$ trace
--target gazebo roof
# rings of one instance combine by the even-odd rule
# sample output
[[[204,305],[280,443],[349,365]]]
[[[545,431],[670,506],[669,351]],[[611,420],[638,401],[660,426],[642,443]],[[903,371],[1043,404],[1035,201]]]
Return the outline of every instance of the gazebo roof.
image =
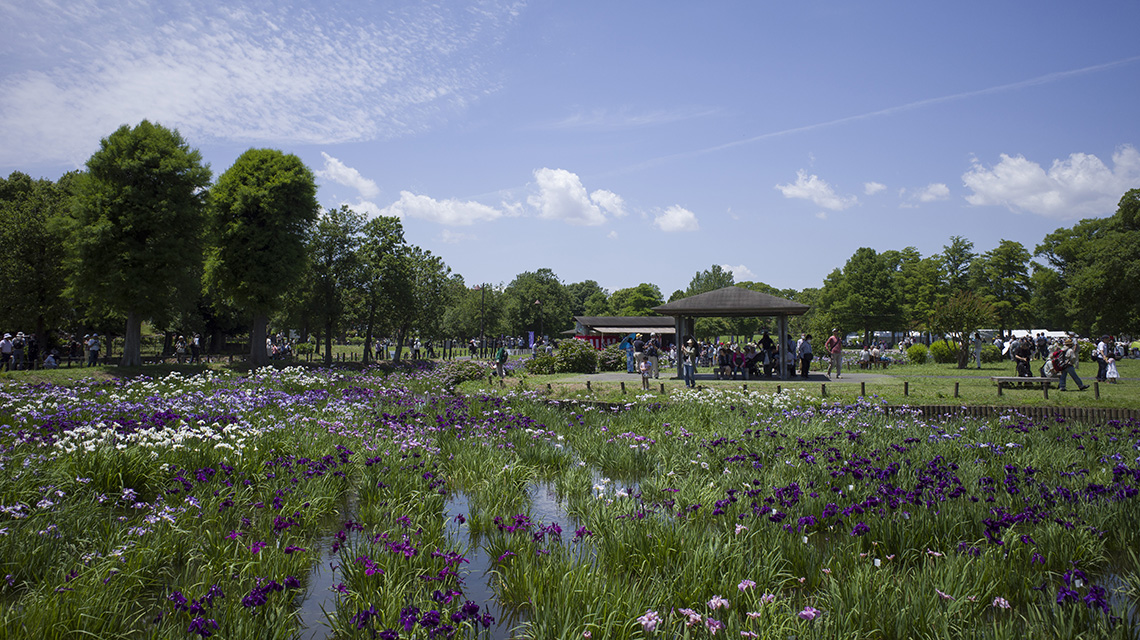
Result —
[[[653,308],[654,312],[669,316],[712,317],[755,317],[797,315],[803,315],[811,308],[807,305],[797,302],[735,286],[720,289],[688,297]]]

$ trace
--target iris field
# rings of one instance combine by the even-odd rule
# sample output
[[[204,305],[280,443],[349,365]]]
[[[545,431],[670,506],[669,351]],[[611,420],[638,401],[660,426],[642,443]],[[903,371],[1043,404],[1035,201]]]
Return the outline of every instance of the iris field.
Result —
[[[492,389],[456,396],[453,365],[389,372],[292,368],[36,385],[8,382],[0,392],[0,638],[780,638],[1140,638],[1140,424],[1132,421],[1090,425],[1054,420],[1036,423],[1014,413],[992,421],[953,419],[929,421],[869,399],[834,405],[793,390],[778,394],[717,389],[635,397],[622,406],[548,401],[537,393]]]

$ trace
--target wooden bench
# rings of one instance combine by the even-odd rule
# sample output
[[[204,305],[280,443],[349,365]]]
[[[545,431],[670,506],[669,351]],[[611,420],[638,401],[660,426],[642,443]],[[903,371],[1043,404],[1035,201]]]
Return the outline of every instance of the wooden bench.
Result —
[[[1046,377],[1031,377],[1009,376],[994,376],[990,379],[997,384],[998,395],[1001,396],[1004,388],[1008,386],[1012,388],[1015,385],[1022,388],[1037,388],[1042,390],[1046,399],[1048,399],[1048,392],[1052,383],[1057,383],[1060,378]]]
[[[1005,386],[1011,387],[1015,385],[1020,386],[1027,386],[1033,388],[1039,388],[1042,384],[1047,385],[1058,382],[1060,378],[1046,377],[1030,377],[1008,376],[992,376],[990,379],[1000,387]]]

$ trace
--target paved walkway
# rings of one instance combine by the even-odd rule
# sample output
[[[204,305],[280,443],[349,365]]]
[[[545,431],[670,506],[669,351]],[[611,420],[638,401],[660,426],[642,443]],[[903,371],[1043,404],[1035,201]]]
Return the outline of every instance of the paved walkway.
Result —
[[[807,379],[798,376],[785,380],[781,380],[775,377],[764,377],[747,380],[737,379],[719,380],[714,378],[713,373],[698,373],[695,377],[696,383],[707,385],[727,385],[741,383],[770,384],[793,383],[856,383],[882,379],[890,376],[885,373],[845,373],[838,379],[834,375],[829,379],[824,372],[812,372]],[[593,374],[583,374],[564,379],[565,382],[575,383],[596,382],[623,382],[640,384],[640,375],[635,373],[619,372],[604,372]],[[671,369],[668,373],[662,371],[659,381],[664,380],[682,381]]]

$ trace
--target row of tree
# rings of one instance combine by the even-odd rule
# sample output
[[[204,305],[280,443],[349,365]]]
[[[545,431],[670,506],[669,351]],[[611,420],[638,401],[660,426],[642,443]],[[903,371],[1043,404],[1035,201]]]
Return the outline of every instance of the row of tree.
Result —
[[[323,337],[326,360],[331,358],[331,343],[355,334],[370,344],[381,336],[395,341],[398,350],[412,336],[431,339],[561,332],[573,326],[573,316],[648,315],[665,301],[659,287],[648,282],[610,293],[593,280],[565,284],[549,269],[521,273],[509,283],[468,285],[437,256],[407,242],[399,219],[380,217],[369,220],[348,208],[320,209],[312,172],[295,156],[270,149],[250,149],[213,182],[211,170],[177,132],[145,121],[133,128],[124,126],[102,141],[83,171],[66,174],[57,181],[36,180],[17,172],[0,182],[0,321],[7,327],[32,328],[40,336],[83,327],[124,335],[123,364],[138,365],[143,321],[169,333],[203,333],[216,348],[228,335],[248,334],[250,358],[256,363],[267,362],[266,339],[270,326]],[[955,235],[939,254],[923,257],[914,247],[880,252],[861,247],[818,288],[778,289],[761,282],[735,282],[732,273],[716,265],[695,274],[686,289],[673,291],[668,301],[734,285],[809,304],[811,312],[792,321],[792,331],[919,330],[954,334],[989,323],[1001,329],[1032,326],[1083,332],[1140,333],[1140,302],[1135,285],[1140,269],[1140,189],[1125,194],[1114,217],[1084,221],[1048,235],[1032,254],[1020,243],[1004,240],[992,251],[976,254],[970,241]],[[697,322],[698,336],[751,335],[770,327],[765,318],[707,318]]]

